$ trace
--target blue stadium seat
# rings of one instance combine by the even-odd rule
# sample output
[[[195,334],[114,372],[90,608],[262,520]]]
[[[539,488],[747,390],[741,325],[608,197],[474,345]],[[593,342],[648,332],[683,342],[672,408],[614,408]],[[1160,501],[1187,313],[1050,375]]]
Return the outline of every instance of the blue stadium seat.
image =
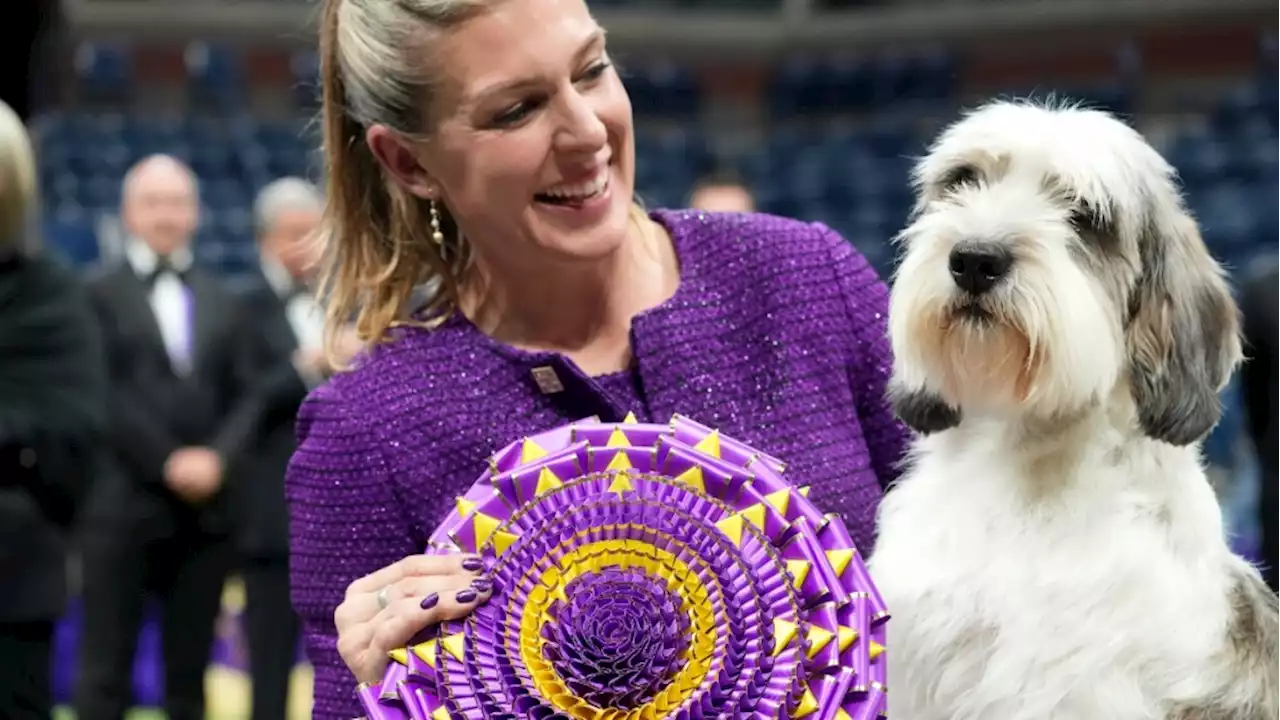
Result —
[[[296,53],[291,57],[290,66],[292,76],[294,97],[297,107],[304,111],[310,112],[319,106],[321,96],[320,73],[320,63],[318,54],[311,50],[304,50]]]
[[[240,55],[225,47],[202,42],[193,42],[185,49],[184,58],[187,75],[188,98],[202,109],[228,111],[238,107],[244,96],[244,78]]]
[[[78,45],[74,65],[77,83],[77,94],[80,99],[96,104],[119,103],[130,101],[134,90],[134,70],[132,54],[129,48],[120,45],[86,42]]]
[[[700,107],[700,91],[697,80],[687,69],[670,62],[655,62],[650,64],[622,69],[622,77],[630,97],[634,114],[642,116],[660,116],[671,119],[687,119],[695,116]]]
[[[46,219],[44,226],[45,242],[58,251],[73,264],[77,266],[89,265],[99,260],[100,250],[90,214],[74,207],[70,207]]]

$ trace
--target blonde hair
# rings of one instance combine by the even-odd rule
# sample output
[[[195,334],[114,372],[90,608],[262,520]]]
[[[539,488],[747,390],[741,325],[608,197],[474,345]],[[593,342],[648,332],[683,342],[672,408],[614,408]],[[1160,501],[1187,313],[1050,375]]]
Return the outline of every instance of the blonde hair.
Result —
[[[23,121],[7,104],[0,102],[0,256],[13,253],[30,254],[38,250],[39,234],[32,231],[30,224],[38,203],[38,187],[35,157],[31,139]]]
[[[439,246],[432,239],[431,202],[415,196],[387,179],[364,139],[366,128],[378,123],[411,138],[428,133],[435,77],[421,62],[421,50],[446,31],[483,12],[492,0],[325,0],[320,38],[323,144],[328,184],[320,279],[320,294],[326,299],[326,348],[333,359],[338,331],[354,318],[357,335],[365,343],[383,341],[392,327],[402,321],[402,310],[416,288],[435,286],[425,305],[427,318],[443,318],[457,308],[459,275],[470,264],[470,253],[444,205],[436,203],[444,240]]]

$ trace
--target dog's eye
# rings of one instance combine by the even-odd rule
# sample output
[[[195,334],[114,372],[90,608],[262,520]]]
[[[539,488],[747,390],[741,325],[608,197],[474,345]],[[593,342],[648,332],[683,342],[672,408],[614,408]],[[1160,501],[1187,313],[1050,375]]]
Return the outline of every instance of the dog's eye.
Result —
[[[966,185],[976,185],[979,181],[979,175],[977,169],[972,166],[964,165],[953,169],[942,177],[940,184],[941,188],[945,191],[950,191]]]
[[[1069,220],[1074,229],[1078,232],[1088,231],[1097,234],[1102,234],[1106,232],[1106,221],[1102,214],[1095,208],[1088,205],[1079,205],[1072,210]]]

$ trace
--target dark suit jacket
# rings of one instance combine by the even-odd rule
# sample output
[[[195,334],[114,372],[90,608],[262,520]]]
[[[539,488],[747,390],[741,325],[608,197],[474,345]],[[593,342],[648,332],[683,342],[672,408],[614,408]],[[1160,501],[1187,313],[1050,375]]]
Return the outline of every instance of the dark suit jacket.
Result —
[[[60,614],[66,597],[66,536],[91,473],[105,423],[107,388],[100,336],[88,298],[78,278],[68,269],[48,258],[0,261],[0,588],[0,622],[52,619]]]
[[[189,528],[220,535],[229,531],[225,489],[234,476],[225,477],[222,491],[205,503],[192,506],[170,491],[164,481],[163,468],[172,451],[188,446],[210,446],[224,456],[224,467],[231,467],[242,452],[252,431],[245,413],[234,413],[249,381],[249,369],[239,325],[242,320],[235,297],[218,280],[195,267],[185,279],[194,299],[193,355],[191,372],[184,377],[173,370],[150,302],[148,286],[126,261],[104,269],[90,281],[90,289],[103,331],[110,382],[108,456],[94,490],[85,521],[112,529],[126,528],[158,539]]]
[[[250,557],[280,558],[288,555],[288,513],[284,488],[285,471],[295,448],[294,422],[299,408],[309,390],[307,383],[299,374],[291,360],[299,345],[287,318],[285,303],[263,277],[258,277],[243,294],[241,306],[246,310],[243,329],[253,379],[246,400],[239,411],[256,423],[251,441],[235,474],[238,480],[234,487],[232,500],[236,521],[236,541],[241,552]]]
[[[1262,552],[1263,572],[1272,588],[1280,592],[1280,263],[1246,281],[1240,292],[1240,302],[1244,315],[1245,361],[1240,380],[1248,431],[1257,450],[1262,472],[1259,510],[1262,527]]]

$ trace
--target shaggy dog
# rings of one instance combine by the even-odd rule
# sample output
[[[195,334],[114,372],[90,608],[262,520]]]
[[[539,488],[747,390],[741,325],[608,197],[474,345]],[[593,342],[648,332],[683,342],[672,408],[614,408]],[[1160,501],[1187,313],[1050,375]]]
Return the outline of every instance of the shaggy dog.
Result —
[[[1218,504],[1203,471],[1197,443],[1221,417],[1218,394],[1241,358],[1237,311],[1220,268],[1207,251],[1181,199],[1173,169],[1136,131],[1103,112],[1002,101],[977,110],[946,130],[915,170],[919,204],[900,239],[905,251],[891,299],[890,330],[896,358],[891,394],[900,418],[921,434],[902,480],[884,499],[872,572],[893,614],[887,653],[891,716],[905,720],[1277,720],[1277,603],[1254,569],[1228,550]]]

